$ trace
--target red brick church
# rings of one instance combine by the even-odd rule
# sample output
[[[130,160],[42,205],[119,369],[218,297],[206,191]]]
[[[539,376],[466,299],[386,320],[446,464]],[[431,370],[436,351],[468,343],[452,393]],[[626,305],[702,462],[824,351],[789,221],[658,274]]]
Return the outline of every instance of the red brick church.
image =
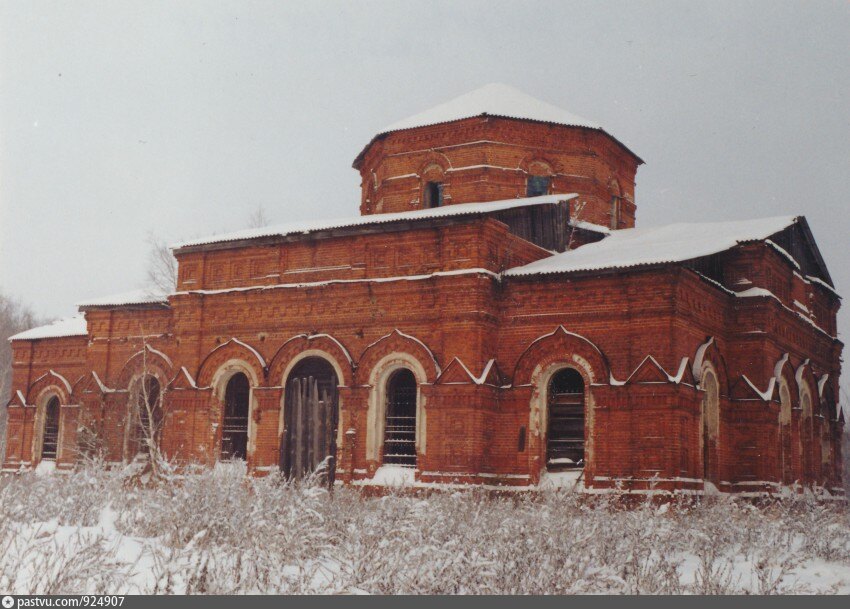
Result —
[[[329,463],[338,484],[381,484],[396,475],[416,486],[473,484],[534,489],[570,476],[586,491],[775,493],[793,487],[840,495],[842,413],[837,404],[841,349],[835,318],[841,302],[804,216],[636,228],[635,176],[642,159],[602,127],[503,85],[489,85],[381,130],[353,161],[362,178],[359,216],[247,230],[184,242],[173,248],[179,275],[173,292],[162,297],[139,293],[83,302],[78,316],[13,336],[14,368],[3,470],[16,471],[52,461],[59,470],[73,467],[82,451],[98,449],[109,462],[135,462],[156,449],[178,463],[245,462],[254,473],[278,471],[297,476]]]

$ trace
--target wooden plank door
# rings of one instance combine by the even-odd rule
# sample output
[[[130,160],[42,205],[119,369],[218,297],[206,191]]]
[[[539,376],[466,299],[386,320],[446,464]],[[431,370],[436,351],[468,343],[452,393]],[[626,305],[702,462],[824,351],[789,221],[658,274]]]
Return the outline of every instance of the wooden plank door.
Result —
[[[287,477],[303,477],[317,471],[320,467],[329,474],[329,481],[332,481],[335,462],[337,418],[338,405],[336,376],[331,368],[329,372],[314,364],[298,368],[291,374],[286,386],[284,419],[285,423],[281,447],[281,469]]]

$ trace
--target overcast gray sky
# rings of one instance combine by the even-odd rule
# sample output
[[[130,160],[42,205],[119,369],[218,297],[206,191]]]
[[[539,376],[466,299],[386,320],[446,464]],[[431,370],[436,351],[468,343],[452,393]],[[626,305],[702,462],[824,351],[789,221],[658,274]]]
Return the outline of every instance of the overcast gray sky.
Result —
[[[763,2],[340,2],[52,2],[0,1],[0,289],[30,303],[44,316],[73,314],[76,301],[140,287],[145,278],[148,231],[170,241],[244,227],[252,211],[262,205],[272,222],[357,214],[359,179],[350,162],[381,127],[489,82],[500,81],[601,124],[646,160],[637,177],[638,225],[790,214],[806,215],[839,289],[850,294],[850,266],[846,246],[850,229],[850,16],[849,1]],[[850,304],[840,322],[847,332]]]

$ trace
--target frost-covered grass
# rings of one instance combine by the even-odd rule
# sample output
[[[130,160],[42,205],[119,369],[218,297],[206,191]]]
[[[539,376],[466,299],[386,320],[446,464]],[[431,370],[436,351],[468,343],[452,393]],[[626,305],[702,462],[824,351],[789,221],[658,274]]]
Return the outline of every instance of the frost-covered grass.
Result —
[[[476,490],[422,496],[399,492],[383,497],[367,497],[356,490],[339,488],[332,494],[307,484],[287,485],[274,478],[250,479],[232,471],[205,471],[143,488],[122,473],[93,467],[70,474],[8,476],[0,480],[0,591],[15,593],[428,593],[741,593],[850,592],[850,517],[844,507],[803,499],[757,508],[743,501],[718,497],[707,503],[674,507],[642,504],[623,510],[615,497],[592,499],[561,491],[499,497]]]

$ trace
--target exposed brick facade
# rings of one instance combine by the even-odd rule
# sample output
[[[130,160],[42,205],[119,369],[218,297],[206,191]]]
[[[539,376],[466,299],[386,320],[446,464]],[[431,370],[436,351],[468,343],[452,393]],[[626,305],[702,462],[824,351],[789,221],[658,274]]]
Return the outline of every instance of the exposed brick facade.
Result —
[[[446,202],[450,204],[507,199],[525,196],[528,175],[550,176],[552,193],[580,193],[580,197],[572,203],[573,213],[581,209],[580,220],[617,228],[629,228],[635,225],[635,176],[640,159],[611,137],[598,130],[483,116],[447,123],[389,133],[376,139],[354,163],[362,178],[361,214],[408,211],[422,207],[424,185],[431,179],[443,183]],[[615,196],[619,199],[620,210],[616,220],[612,217],[612,200]]]
[[[656,487],[700,493],[707,481],[727,492],[777,491],[778,485],[796,482],[832,489],[840,487],[840,437],[843,421],[835,409],[842,344],[835,337],[839,299],[828,287],[804,277],[776,248],[763,241],[741,245],[712,258],[720,274],[709,279],[692,266],[671,264],[611,272],[507,278],[500,271],[550,256],[550,252],[511,234],[501,221],[477,217],[446,222],[180,248],[177,292],[161,304],[86,307],[87,336],[14,341],[14,397],[10,403],[5,469],[35,464],[40,460],[39,431],[47,396],[61,397],[59,467],[73,466],[82,434],[93,430],[111,462],[132,459],[128,415],[142,372],[156,377],[164,389],[163,450],[177,460],[215,463],[222,439],[225,385],[235,372],[245,373],[251,383],[247,462],[256,473],[278,466],[287,376],[308,355],[331,363],[338,380],[337,478],[345,482],[371,477],[381,464],[387,380],[394,369],[410,368],[417,381],[416,478],[424,483],[452,481],[520,486],[537,483],[546,467],[547,401],[552,373],[569,366],[585,380],[585,486],[591,489]],[[639,159],[604,132],[509,119],[482,117],[388,134],[374,140],[355,163],[363,178],[361,214],[408,211],[421,205],[423,184],[432,179],[444,183],[445,204],[524,197],[527,175],[549,174],[552,193],[578,193],[571,210],[585,221],[611,226],[612,196],[620,197],[619,229],[635,226],[634,186]],[[777,295],[739,298],[731,290],[743,281]],[[704,412],[709,376],[718,379],[717,412]]]

